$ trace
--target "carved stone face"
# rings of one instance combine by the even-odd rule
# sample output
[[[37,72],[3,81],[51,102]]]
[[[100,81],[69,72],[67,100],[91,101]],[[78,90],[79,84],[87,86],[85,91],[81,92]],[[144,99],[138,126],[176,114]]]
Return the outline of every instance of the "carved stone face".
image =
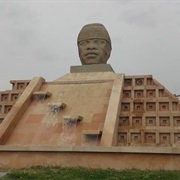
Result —
[[[89,40],[80,41],[78,44],[79,55],[81,62],[83,65],[96,64],[106,64],[107,61],[110,55],[110,47],[109,43],[105,40],[101,39],[87,39]]]

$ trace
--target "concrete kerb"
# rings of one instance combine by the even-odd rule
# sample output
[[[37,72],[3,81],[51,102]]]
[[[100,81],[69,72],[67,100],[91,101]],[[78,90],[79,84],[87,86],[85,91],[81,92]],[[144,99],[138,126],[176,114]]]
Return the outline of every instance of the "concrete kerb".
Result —
[[[151,147],[104,147],[86,146],[43,146],[36,146],[30,145],[32,146],[20,145],[0,145],[0,153],[3,152],[80,152],[78,153],[84,152],[91,153],[95,152],[110,153],[121,153],[140,154],[180,154],[180,148],[170,147],[155,147],[157,148]]]

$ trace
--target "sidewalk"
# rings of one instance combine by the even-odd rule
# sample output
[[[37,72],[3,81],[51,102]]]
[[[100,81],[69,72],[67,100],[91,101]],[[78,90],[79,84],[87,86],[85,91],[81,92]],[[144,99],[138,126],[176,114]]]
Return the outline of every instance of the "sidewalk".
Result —
[[[0,178],[6,175],[8,173],[6,172],[0,172]]]

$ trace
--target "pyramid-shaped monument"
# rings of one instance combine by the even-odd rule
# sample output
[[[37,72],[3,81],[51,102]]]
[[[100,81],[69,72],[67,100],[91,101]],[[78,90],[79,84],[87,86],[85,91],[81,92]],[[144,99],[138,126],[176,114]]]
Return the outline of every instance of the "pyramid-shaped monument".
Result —
[[[84,26],[78,37],[78,47],[82,66],[72,66],[70,72],[54,81],[50,82],[46,82],[42,77],[36,77],[31,80],[12,80],[12,90],[4,91],[0,91],[0,165],[4,168],[21,168],[35,166],[77,166],[95,168],[105,168],[124,169],[128,168],[151,169],[160,169],[179,170],[180,150],[180,103],[178,98],[170,92],[150,75],[129,76],[115,73],[110,65],[106,63],[110,55],[111,47],[111,43],[110,38],[107,32],[101,24],[92,24]],[[104,52],[102,56],[100,52]]]

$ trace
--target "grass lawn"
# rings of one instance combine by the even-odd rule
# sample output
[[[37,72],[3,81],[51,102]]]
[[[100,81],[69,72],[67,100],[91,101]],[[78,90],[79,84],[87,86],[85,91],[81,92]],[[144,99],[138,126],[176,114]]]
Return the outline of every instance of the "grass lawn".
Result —
[[[12,170],[8,172],[6,176],[0,178],[0,179],[9,180],[24,179],[24,180],[28,179],[35,180],[33,179],[46,180],[180,180],[180,171],[167,171],[163,170],[153,171],[148,171],[150,170],[143,171],[135,169],[127,170],[114,170],[110,169],[106,170],[98,169],[77,168],[73,168],[51,167],[33,167],[35,168],[16,170]]]

